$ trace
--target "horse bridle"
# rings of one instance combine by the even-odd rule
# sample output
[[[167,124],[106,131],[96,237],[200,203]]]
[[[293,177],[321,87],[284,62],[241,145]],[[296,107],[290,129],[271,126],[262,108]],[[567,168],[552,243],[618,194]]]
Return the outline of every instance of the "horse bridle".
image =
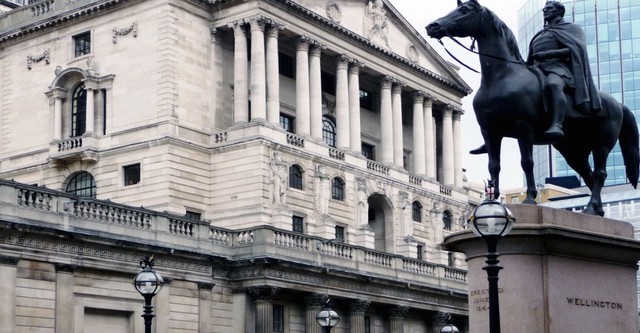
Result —
[[[470,47],[465,46],[454,37],[449,35],[448,31],[445,31],[447,37],[466,50],[470,52],[478,55],[483,56],[502,61],[510,63],[519,64],[526,64],[521,61],[515,61],[504,58],[491,55],[475,51],[476,38],[470,37],[472,39],[472,43]],[[441,40],[442,39],[438,39],[438,41],[449,55],[450,56],[461,65],[474,72],[480,74],[481,72],[474,69],[463,62],[456,57],[449,51]],[[479,30],[482,25],[484,21],[484,17],[486,8],[482,7],[479,21],[477,30]]]

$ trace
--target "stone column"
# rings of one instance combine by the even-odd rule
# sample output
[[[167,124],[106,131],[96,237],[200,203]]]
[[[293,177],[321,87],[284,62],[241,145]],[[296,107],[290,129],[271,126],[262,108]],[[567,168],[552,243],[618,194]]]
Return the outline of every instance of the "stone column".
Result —
[[[302,36],[298,41],[296,55],[296,117],[298,134],[302,136],[310,136],[310,109],[309,64],[309,47],[310,43],[309,38]]]
[[[86,121],[85,134],[94,134],[95,130],[95,93],[97,90],[97,85],[95,82],[91,82],[85,81],[86,99]]]
[[[57,87],[45,93],[50,100],[53,100],[53,118],[52,120],[53,124],[53,128],[52,139],[56,141],[62,139],[62,101],[66,98],[67,90]]]
[[[16,316],[16,284],[17,268],[16,266],[20,259],[12,257],[0,256],[0,295],[2,295],[2,302],[0,302],[0,324],[2,328],[0,331],[4,333],[14,333],[16,330],[16,324],[15,320]]]
[[[452,106],[448,106],[442,110],[442,131],[443,135],[442,142],[443,166],[443,184],[448,185],[454,185],[454,156],[453,133],[452,116],[453,110]]]
[[[212,74],[210,78],[212,83],[212,87],[210,96],[208,96],[210,105],[209,112],[211,121],[209,126],[218,127],[218,119],[222,113],[223,103],[221,96],[225,96],[223,92],[223,56],[222,57],[223,51],[222,38],[224,34],[223,29],[219,29],[211,21],[209,24],[211,48],[209,62],[212,69]],[[106,99],[109,103],[110,98]]]
[[[322,98],[321,75],[321,54],[323,46],[315,43],[311,48],[310,54],[309,75],[310,101],[310,116],[311,136],[317,140],[322,141]]]
[[[265,41],[264,32],[266,22],[261,16],[254,17],[249,20],[251,33],[251,117],[251,121],[266,121],[266,79],[265,56]]]
[[[425,129],[423,104],[424,102],[424,92],[414,92],[413,119],[413,141],[414,173],[418,175],[424,175],[426,166],[425,155]]]
[[[424,117],[425,141],[425,174],[427,178],[436,179],[435,147],[434,140],[435,135],[434,124],[432,110],[433,100],[431,96],[427,96],[424,101],[423,107]]]
[[[404,85],[400,82],[396,82],[393,86],[392,94],[393,124],[393,145],[394,165],[397,167],[402,168],[404,167],[403,162],[403,147],[404,149],[403,140],[402,111],[401,93]]]
[[[271,124],[278,125],[279,123],[280,105],[279,68],[278,39],[279,31],[285,29],[283,25],[273,22],[267,31],[266,42],[266,84],[267,121]]]
[[[388,75],[381,80],[381,90],[380,94],[381,96],[380,117],[381,135],[380,160],[381,163],[389,165],[394,163],[394,154],[393,149],[394,149],[392,113],[392,103],[391,94],[392,80]]]
[[[262,287],[253,287],[248,289],[248,292],[254,300],[256,308],[255,317],[256,315],[256,322],[255,333],[269,333],[273,331],[273,300],[280,288],[274,287],[264,286]]]
[[[367,310],[370,304],[370,301],[358,300],[353,300],[350,305],[350,333],[365,333],[365,324],[364,317]]]
[[[236,21],[228,25],[234,30],[234,116],[234,124],[239,124],[248,122],[248,71],[247,40],[244,28],[244,22],[240,21]]]
[[[349,102],[348,79],[348,66],[349,60],[346,55],[342,54],[337,56],[336,60],[337,64],[336,77],[336,114],[337,138],[336,147],[343,149],[348,148],[350,143],[349,124]]]
[[[453,112],[452,126],[453,136],[454,168],[454,185],[459,188],[463,186],[462,181],[463,177],[462,166],[462,141],[461,118],[464,110],[458,109]]]
[[[199,328],[198,332],[211,332],[213,322],[212,305],[212,288],[216,285],[213,283],[208,283],[200,282],[198,283],[199,301],[198,310],[199,308]]]
[[[351,151],[360,153],[362,145],[361,140],[361,129],[360,106],[360,96],[359,75],[359,71],[363,64],[357,60],[353,60],[350,65],[348,75],[349,103],[350,147]]]
[[[390,332],[397,333],[404,333],[403,326],[403,320],[409,309],[408,307],[402,306],[395,306],[390,309],[390,321],[389,319],[390,327]]]
[[[321,328],[318,324],[316,320],[316,316],[320,311],[327,300],[329,296],[318,294],[310,294],[305,299],[305,315],[305,328],[306,326],[305,333],[323,333]]]
[[[74,267],[70,265],[60,264],[55,264],[56,274],[56,292],[55,319],[56,332],[74,332],[74,305],[75,305],[73,288],[74,286],[74,277],[73,275]]]

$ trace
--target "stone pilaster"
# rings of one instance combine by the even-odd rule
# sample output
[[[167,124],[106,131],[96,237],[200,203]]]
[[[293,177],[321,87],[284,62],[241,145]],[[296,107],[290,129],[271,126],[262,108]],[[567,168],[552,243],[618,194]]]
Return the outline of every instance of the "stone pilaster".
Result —
[[[306,333],[323,333],[321,327],[317,324],[316,317],[320,311],[327,300],[329,296],[318,294],[310,294],[305,299],[305,321]]]
[[[435,143],[435,132],[433,116],[432,111],[433,99],[429,96],[427,96],[424,101],[423,107],[424,117],[425,141],[425,174],[427,178],[434,179],[436,178]]]
[[[448,106],[442,110],[442,131],[443,135],[442,142],[443,168],[443,184],[448,185],[454,185],[454,148],[452,116],[453,112],[453,106]]]
[[[47,92],[47,96],[50,100],[53,100],[53,107],[54,105],[53,114],[53,120],[52,118],[53,126],[53,136],[52,138],[54,141],[61,140],[62,136],[62,104],[65,99],[67,94],[67,90],[57,87]]]
[[[364,66],[363,63],[353,59],[349,67],[348,76],[349,102],[350,150],[354,152],[360,153],[362,145],[361,140],[360,94],[359,75],[360,68]]]
[[[403,326],[403,321],[409,309],[408,307],[404,306],[393,306],[390,310],[389,322],[390,324],[390,332],[397,333],[404,333]]]
[[[310,42],[309,38],[303,36],[297,41],[296,58],[296,115],[298,134],[302,136],[310,136],[310,110],[309,67],[309,50]]]
[[[97,89],[97,84],[93,83],[85,82],[86,98],[86,117],[85,122],[86,120],[85,134],[94,134],[95,120],[95,93]]]
[[[234,31],[234,97],[233,101],[234,105],[234,124],[240,124],[248,122],[248,54],[247,39],[244,26],[244,22],[240,21],[235,21],[229,25]]]
[[[453,112],[452,123],[453,139],[454,169],[454,185],[459,188],[463,186],[462,181],[463,176],[462,167],[462,136],[461,121],[461,117],[464,111],[461,109],[457,109]]]
[[[401,95],[404,84],[398,81],[396,81],[393,86],[392,92],[393,134],[393,147],[394,165],[399,168],[403,168],[403,146],[404,148],[403,139],[402,112],[402,102]]]
[[[418,175],[424,175],[426,166],[425,155],[425,138],[424,115],[423,107],[424,99],[424,92],[415,92],[413,98],[413,143],[414,173]]]
[[[273,331],[273,300],[280,289],[276,287],[262,286],[264,287],[256,287],[248,288],[247,292],[254,300],[256,308],[255,314],[256,316],[256,322],[255,333],[269,333]]]
[[[370,301],[358,300],[353,300],[350,305],[350,333],[365,333],[365,323],[364,318],[367,310],[370,304]]]
[[[321,54],[324,46],[319,44],[315,44],[311,47],[310,56],[309,72],[310,104],[310,118],[311,136],[320,141],[322,140],[322,97],[321,74]]]
[[[15,319],[16,315],[15,311],[16,307],[16,284],[17,268],[16,266],[20,259],[14,257],[0,256],[0,295],[2,295],[2,302],[0,302],[0,324],[2,332],[11,333],[16,332],[16,324]]]
[[[75,305],[73,288],[74,286],[74,267],[70,265],[60,264],[55,264],[56,274],[56,293],[55,316],[56,332],[74,332],[74,305]]]
[[[280,103],[279,74],[278,36],[280,31],[284,29],[284,25],[272,22],[267,31],[266,40],[266,84],[267,121],[271,124],[278,125],[279,123]]]
[[[212,290],[215,284],[213,283],[198,282],[199,304],[199,332],[211,332],[212,327],[213,323],[212,318],[213,318],[212,309]]]
[[[266,23],[265,19],[260,16],[249,19],[251,34],[251,117],[251,121],[266,121],[266,85],[265,40],[264,34]]]
[[[384,76],[381,82],[381,89],[380,94],[381,98],[380,113],[381,135],[380,160],[381,163],[389,165],[394,163],[394,142],[392,108],[391,88],[393,84],[391,76]]]

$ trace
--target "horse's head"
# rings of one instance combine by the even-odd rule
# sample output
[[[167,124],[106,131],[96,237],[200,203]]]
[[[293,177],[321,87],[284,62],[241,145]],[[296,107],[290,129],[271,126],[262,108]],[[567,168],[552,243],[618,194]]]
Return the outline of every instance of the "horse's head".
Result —
[[[440,39],[443,37],[463,37],[474,36],[475,33],[481,26],[483,18],[483,8],[477,0],[470,0],[464,3],[460,0],[458,0],[458,7],[447,15],[439,19],[438,19],[426,26],[427,34],[433,38]]]

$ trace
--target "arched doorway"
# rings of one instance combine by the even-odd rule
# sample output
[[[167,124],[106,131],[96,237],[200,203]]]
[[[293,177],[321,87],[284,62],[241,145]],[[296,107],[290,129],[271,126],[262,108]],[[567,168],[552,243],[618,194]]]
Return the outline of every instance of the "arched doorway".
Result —
[[[367,199],[369,208],[368,213],[368,225],[374,232],[374,249],[380,251],[394,253],[393,208],[387,197],[379,194],[374,194]]]

